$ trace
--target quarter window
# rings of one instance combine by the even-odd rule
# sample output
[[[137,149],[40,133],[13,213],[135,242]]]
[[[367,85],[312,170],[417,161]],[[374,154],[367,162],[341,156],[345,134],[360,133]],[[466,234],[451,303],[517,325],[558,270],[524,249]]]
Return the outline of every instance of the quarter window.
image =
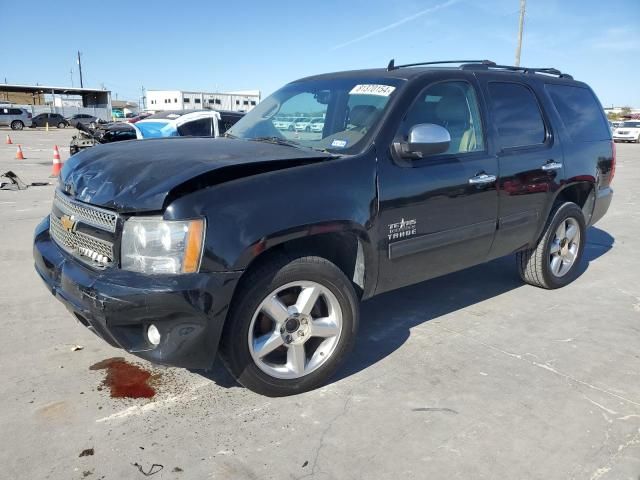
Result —
[[[501,148],[506,148],[537,145],[544,143],[546,136],[545,126],[537,99],[531,90],[522,84],[501,82],[489,82],[490,106],[494,122],[498,131],[499,139]]]
[[[561,118],[563,123],[572,139],[579,142],[606,140],[610,139],[610,132],[601,108],[593,94],[589,89],[581,87],[565,85],[547,84],[546,88]]]
[[[447,129],[451,138],[451,142],[446,154],[458,154],[484,150],[484,138],[478,104],[474,89],[469,83],[462,81],[450,81],[429,86],[420,94],[407,113],[400,128],[400,133],[404,140],[408,140],[408,133],[413,126],[420,124],[437,124]]]

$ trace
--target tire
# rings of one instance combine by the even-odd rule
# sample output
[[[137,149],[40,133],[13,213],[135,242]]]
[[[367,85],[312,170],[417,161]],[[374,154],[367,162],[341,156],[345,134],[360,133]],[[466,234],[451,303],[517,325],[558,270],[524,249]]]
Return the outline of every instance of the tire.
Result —
[[[21,130],[24,128],[24,124],[22,121],[18,120],[13,120],[15,121],[11,122],[10,127],[13,130]]]
[[[358,326],[359,301],[352,283],[337,266],[324,258],[312,256],[278,256],[252,273],[242,282],[232,304],[223,332],[220,353],[227,368],[240,384],[257,393],[273,397],[302,393],[322,385],[333,375],[353,346]],[[306,304],[312,306],[305,309],[298,309],[292,304],[305,305],[302,292],[321,292]],[[258,342],[263,338],[269,338],[269,342]],[[276,312],[269,317],[266,312]]]
[[[516,256],[520,276],[528,284],[547,289],[553,289],[562,287],[570,283],[577,277],[586,239],[586,226],[582,209],[574,203],[568,202],[554,205],[543,234],[535,247],[518,252]],[[564,225],[565,236],[562,235],[561,225]],[[552,248],[558,251],[553,253]],[[574,232],[572,237],[570,232]]]
[[[63,122],[59,122],[57,125],[58,130],[59,129],[67,127],[65,126],[67,125]]]

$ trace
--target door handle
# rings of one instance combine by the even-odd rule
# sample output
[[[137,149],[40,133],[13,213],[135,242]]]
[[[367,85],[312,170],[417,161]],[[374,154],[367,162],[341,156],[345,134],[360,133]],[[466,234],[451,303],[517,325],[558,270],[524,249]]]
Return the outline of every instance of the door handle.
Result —
[[[497,178],[495,175],[490,175],[485,173],[481,173],[473,177],[469,178],[468,183],[472,185],[480,185],[487,184],[495,182]]]
[[[550,161],[545,164],[540,168],[544,171],[550,171],[557,170],[562,168],[563,164],[558,162],[552,161]]]

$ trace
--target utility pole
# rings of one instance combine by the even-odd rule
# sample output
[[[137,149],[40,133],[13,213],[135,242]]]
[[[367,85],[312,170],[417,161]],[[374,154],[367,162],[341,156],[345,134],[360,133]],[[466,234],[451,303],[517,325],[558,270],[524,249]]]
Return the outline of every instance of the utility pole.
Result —
[[[145,87],[143,86],[141,86],[141,101],[139,106],[139,110],[145,110],[146,108],[146,98]]]
[[[74,69],[70,69],[70,75],[72,89],[74,87],[73,70]]]
[[[520,66],[521,51],[524,22],[525,13],[526,5],[526,0],[520,0],[520,8],[519,25],[518,38],[515,59],[515,66]]]
[[[82,73],[81,58],[81,54],[79,50],[77,53],[77,61],[79,69],[80,85],[81,88],[83,88],[83,78]]]

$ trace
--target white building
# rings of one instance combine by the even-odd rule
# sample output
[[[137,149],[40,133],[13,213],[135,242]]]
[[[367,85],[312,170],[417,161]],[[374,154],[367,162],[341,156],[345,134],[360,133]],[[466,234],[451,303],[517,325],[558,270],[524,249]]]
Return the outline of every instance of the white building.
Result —
[[[146,109],[156,111],[193,109],[194,110],[205,109],[238,111],[249,111],[259,103],[260,99],[260,91],[256,90],[218,93],[199,92],[176,90],[147,90],[146,95]]]

